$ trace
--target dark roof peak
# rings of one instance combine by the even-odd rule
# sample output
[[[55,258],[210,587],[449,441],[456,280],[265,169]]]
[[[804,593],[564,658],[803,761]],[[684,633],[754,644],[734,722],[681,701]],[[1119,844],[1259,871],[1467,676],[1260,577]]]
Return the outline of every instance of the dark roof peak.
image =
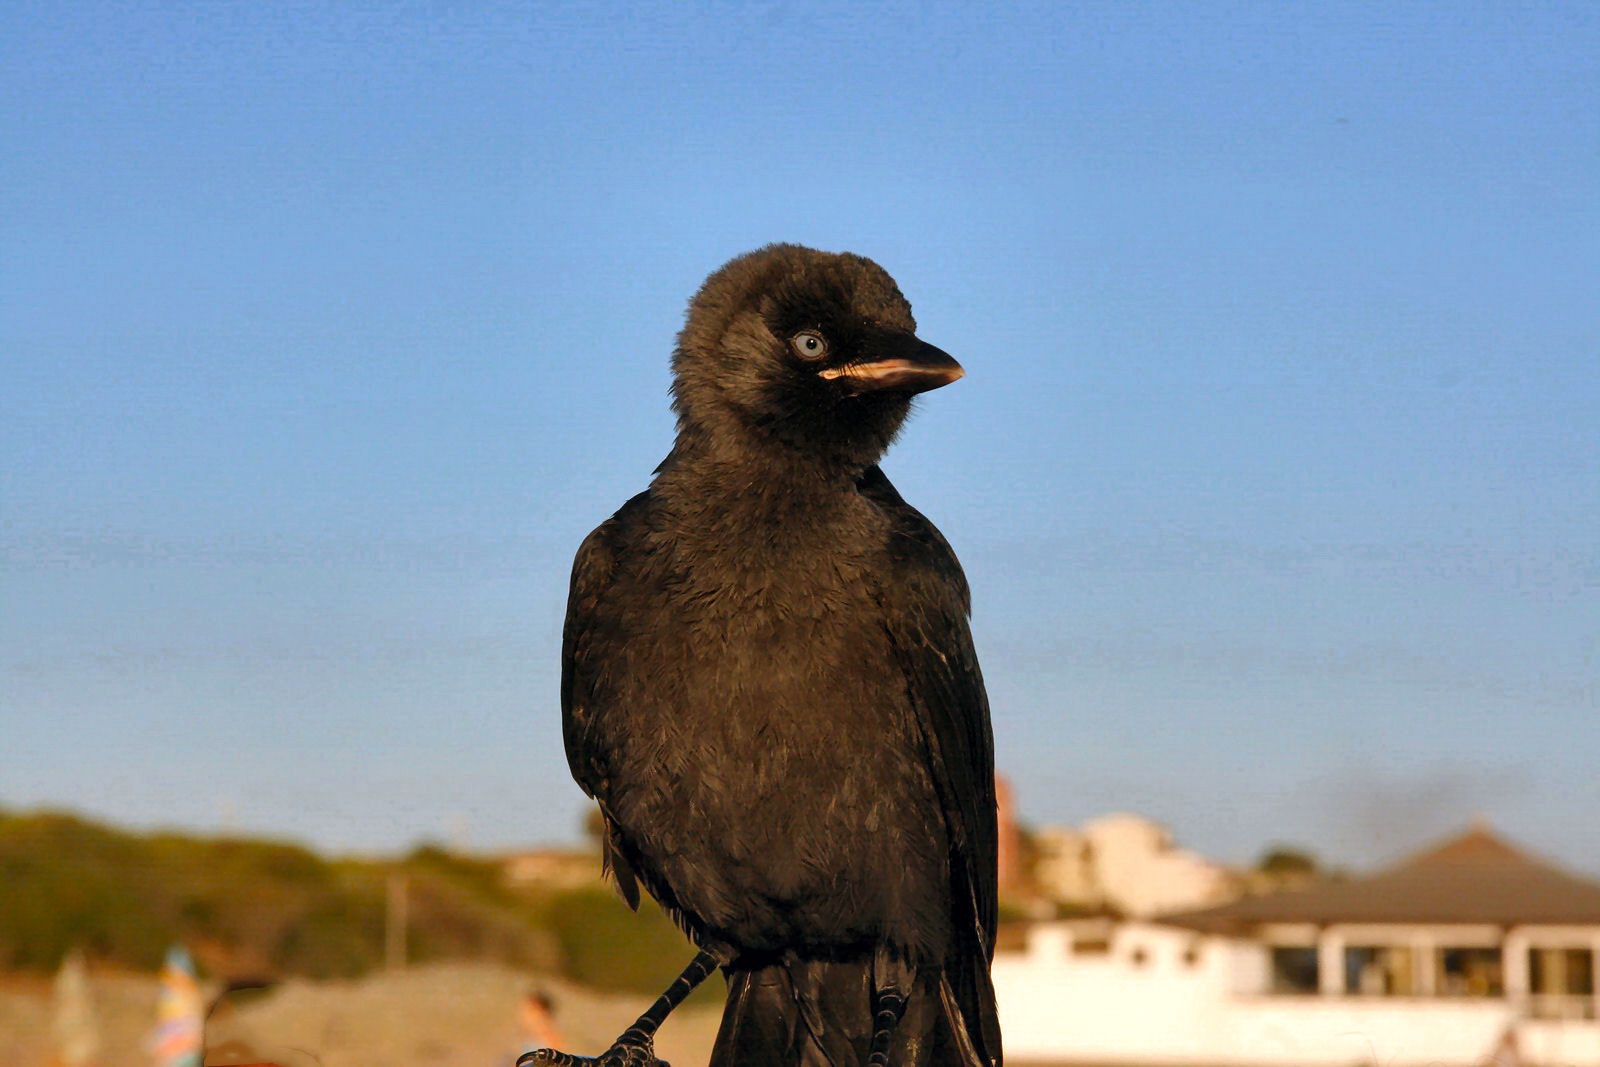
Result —
[[[1497,834],[1482,816],[1474,820],[1464,832],[1412,855],[1397,867],[1408,868],[1461,863],[1484,864],[1542,865],[1528,854]]]
[[[1463,924],[1600,926],[1600,883],[1569,873],[1508,843],[1481,821],[1458,834],[1372,876],[1322,882],[1303,889],[1245,898],[1212,908],[1167,916],[1162,921],[1194,929],[1240,933],[1268,923]]]

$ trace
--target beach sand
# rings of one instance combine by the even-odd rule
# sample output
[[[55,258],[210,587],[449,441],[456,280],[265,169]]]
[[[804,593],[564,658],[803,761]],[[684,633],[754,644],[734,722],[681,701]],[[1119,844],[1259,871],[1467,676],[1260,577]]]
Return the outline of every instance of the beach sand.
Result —
[[[590,1054],[600,1051],[650,1003],[652,996],[601,994],[492,964],[426,964],[352,981],[322,982],[291,980],[271,990],[227,998],[215,1011],[207,1029],[208,1066],[274,1060],[287,1067],[480,1067],[511,1064],[518,1049],[517,1003],[532,986],[547,991],[556,1001],[555,1015],[568,1051]],[[128,1067],[152,1062],[147,1045],[153,1025],[157,983],[153,976],[97,974],[90,981],[102,1033],[100,1064]],[[49,982],[19,979],[0,984],[0,1062],[10,1067],[48,1067],[52,1062]],[[707,1062],[720,1016],[716,1008],[688,1007],[671,1017],[660,1033],[656,1051],[676,1067],[700,1067]]]

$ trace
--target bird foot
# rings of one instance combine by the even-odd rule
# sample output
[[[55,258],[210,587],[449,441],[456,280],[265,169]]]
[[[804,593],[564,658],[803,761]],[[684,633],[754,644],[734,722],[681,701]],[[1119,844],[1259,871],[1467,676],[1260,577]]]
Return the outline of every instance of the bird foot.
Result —
[[[670,1063],[655,1057],[652,1041],[620,1040],[598,1057],[578,1056],[551,1049],[539,1049],[519,1057],[515,1067],[670,1067]]]

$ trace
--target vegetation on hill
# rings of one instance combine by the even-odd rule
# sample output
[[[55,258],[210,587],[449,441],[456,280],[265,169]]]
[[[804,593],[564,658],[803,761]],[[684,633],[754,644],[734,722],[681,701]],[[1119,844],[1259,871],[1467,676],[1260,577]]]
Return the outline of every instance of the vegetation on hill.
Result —
[[[1324,867],[1312,851],[1296,846],[1279,844],[1270,847],[1263,852],[1253,867],[1243,873],[1245,891],[1250,894],[1263,894],[1302,889],[1321,879],[1340,877],[1340,872]]]
[[[218,978],[353,977],[384,964],[386,895],[391,876],[402,875],[407,891],[407,958],[489,960],[561,973],[595,987],[660,992],[689,957],[687,941],[657,909],[647,905],[635,916],[608,888],[518,889],[505,883],[499,863],[426,846],[395,862],[329,859],[295,844],[231,837],[128,833],[68,814],[0,812],[0,970],[50,972],[75,945],[103,962],[138,970],[157,969],[169,945],[182,940],[209,974]]]

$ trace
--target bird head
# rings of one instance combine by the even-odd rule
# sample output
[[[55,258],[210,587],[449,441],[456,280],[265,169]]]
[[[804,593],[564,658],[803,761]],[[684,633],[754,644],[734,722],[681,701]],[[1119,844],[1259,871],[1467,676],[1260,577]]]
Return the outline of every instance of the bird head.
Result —
[[[964,373],[953,358],[917,338],[910,306],[888,273],[871,260],[856,255],[827,253],[796,245],[774,244],[735,259],[710,276],[692,301],[674,356],[673,406],[678,416],[680,444],[698,442],[734,446],[753,456],[781,452],[857,472],[879,460],[906,418],[914,395],[952,382]]]

